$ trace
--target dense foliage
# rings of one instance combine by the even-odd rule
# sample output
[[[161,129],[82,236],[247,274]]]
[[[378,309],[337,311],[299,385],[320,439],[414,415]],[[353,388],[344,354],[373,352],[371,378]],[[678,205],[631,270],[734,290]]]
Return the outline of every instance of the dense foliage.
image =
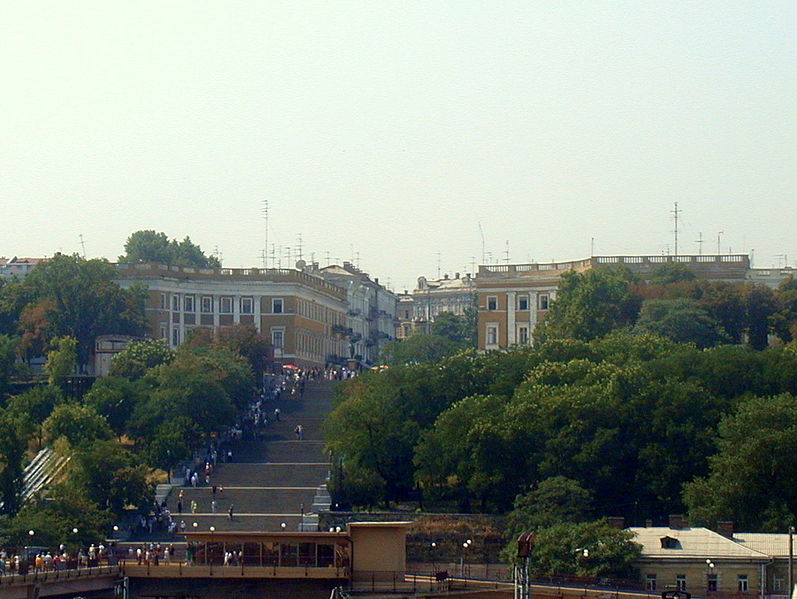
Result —
[[[545,527],[553,523],[543,515],[556,509],[527,509],[543,500],[536,495],[578,498],[576,506],[560,506],[571,522],[623,515],[628,522],[665,521],[668,514],[688,510],[695,522],[709,524],[729,518],[751,529],[777,530],[797,515],[797,496],[787,488],[797,443],[797,354],[791,346],[754,350],[757,325],[751,320],[736,330],[721,324],[731,291],[721,286],[701,288],[712,301],[655,299],[641,325],[629,329],[625,309],[578,320],[562,330],[555,321],[537,345],[500,353],[465,351],[435,362],[420,360],[363,375],[343,386],[327,424],[329,448],[338,459],[332,486],[337,501],[368,506],[417,499],[444,509],[512,513],[524,526]],[[588,285],[604,289],[592,297],[610,297],[612,303],[634,304],[622,291],[623,276],[613,274],[606,283],[589,278]],[[727,340],[744,333],[751,345],[711,345],[709,333]],[[759,289],[741,284],[737,299],[743,307],[752,293],[767,299]],[[571,333],[599,326],[582,340]],[[676,286],[697,284],[670,274]],[[664,313],[656,327],[648,327],[660,310]]]
[[[174,239],[170,240],[163,232],[156,232],[152,230],[139,230],[130,235],[124,246],[125,254],[119,257],[119,262],[124,263],[147,262],[202,268],[222,266],[216,256],[208,256],[186,236],[181,242]]]

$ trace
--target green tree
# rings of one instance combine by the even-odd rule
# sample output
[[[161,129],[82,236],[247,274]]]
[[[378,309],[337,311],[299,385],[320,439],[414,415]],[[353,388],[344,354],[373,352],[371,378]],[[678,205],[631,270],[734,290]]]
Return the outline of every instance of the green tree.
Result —
[[[163,340],[140,339],[142,340],[131,340],[123,350],[114,357],[108,374],[113,377],[122,377],[133,380],[143,377],[149,369],[165,363],[169,363],[174,359],[175,353]]]
[[[695,280],[696,276],[684,263],[668,262],[660,265],[652,270],[650,278],[652,283],[658,285],[667,285],[684,281],[690,281]]]
[[[0,410],[0,501],[2,505],[0,513],[14,514],[20,505],[20,498],[23,482],[23,470],[22,463],[25,453],[26,445],[25,440],[20,433],[23,429],[19,422],[9,410]]]
[[[641,547],[633,541],[633,535],[631,531],[614,528],[604,520],[592,522],[572,523],[561,523],[538,531],[531,561],[533,571],[539,575],[550,574],[601,577],[633,578],[634,569],[633,564],[640,557]]]
[[[474,309],[469,309],[463,316],[459,316],[451,312],[444,311],[437,314],[431,328],[432,334],[445,338],[463,347],[474,347],[476,334],[476,322],[472,315],[476,314]]]
[[[8,335],[0,334],[0,396],[7,390],[12,379],[16,377],[18,370],[16,363],[17,359],[17,349],[19,345],[19,339]]]
[[[768,336],[771,329],[771,319],[777,312],[778,307],[774,293],[771,289],[762,284],[751,284],[744,285],[742,296],[745,307],[748,342],[754,349],[761,350],[768,346]]]
[[[83,399],[86,405],[92,408],[107,420],[108,424],[117,436],[121,436],[125,432],[127,424],[134,411],[139,404],[145,401],[147,396],[150,391],[149,386],[142,380],[132,381],[125,378],[108,376],[97,380]]]
[[[77,255],[70,256],[58,254],[40,264],[30,272],[21,284],[17,299],[20,311],[24,306],[39,304],[43,312],[43,318],[46,323],[45,335],[47,341],[55,337],[70,336],[78,341],[78,365],[82,367],[87,364],[96,336],[104,334],[122,334],[139,335],[144,332],[146,324],[144,311],[146,291],[142,288],[121,289],[116,282],[116,270],[107,261],[98,259],[86,260]],[[26,329],[23,333],[30,334],[30,330]]]
[[[722,420],[719,429],[718,453],[709,458],[710,473],[684,485],[684,500],[689,508],[690,520],[701,525],[713,525],[719,520],[732,520],[741,527],[768,532],[780,531],[792,523],[797,515],[797,492],[791,479],[797,465],[797,399],[789,393],[772,397],[753,397],[740,403],[736,411]]]
[[[71,337],[53,338],[50,343],[51,349],[47,354],[47,361],[45,365],[45,371],[48,376],[48,383],[53,387],[59,389],[64,390],[66,378],[75,371],[77,364],[77,340]]]
[[[7,546],[37,545],[54,547],[62,543],[72,548],[84,547],[105,537],[112,520],[110,512],[102,509],[95,503],[89,500],[82,492],[71,487],[55,484],[46,497],[41,496],[24,505],[0,535],[0,544]],[[35,532],[33,538],[28,534],[31,529]],[[77,528],[77,533],[72,531]]]
[[[639,311],[640,299],[630,293],[629,285],[635,279],[627,268],[596,268],[583,272],[567,272],[562,276],[557,292],[556,300],[552,302],[548,315],[544,322],[535,328],[535,341],[540,342],[550,338],[570,338],[588,341],[607,334],[615,329],[633,325]]]
[[[182,241],[170,240],[164,233],[151,230],[139,230],[129,236],[124,246],[125,254],[119,257],[118,262],[123,263],[150,262],[174,265],[202,268],[222,266],[216,256],[206,256],[199,246],[193,243],[187,235]]]
[[[46,385],[38,385],[21,394],[9,398],[7,405],[7,410],[16,420],[20,437],[26,443],[33,438],[37,441],[37,445],[41,447],[43,440],[42,425],[53,410],[60,396],[58,390]]]
[[[147,479],[147,469],[139,464],[133,454],[114,441],[100,439],[83,445],[73,454],[73,458],[70,462],[70,471],[67,484],[86,495],[90,500],[118,516],[122,516],[127,505],[144,509],[149,507],[154,489]]]
[[[679,343],[693,343],[701,348],[710,347],[716,345],[725,339],[722,331],[719,326],[700,305],[696,300],[681,298],[683,299],[660,299],[648,300],[643,303],[635,329],[636,333],[653,333]]]
[[[516,497],[513,511],[508,514],[506,528],[511,538],[515,538],[523,532],[542,529],[564,522],[572,523],[586,521],[591,511],[592,495],[576,481],[563,476],[554,476],[541,481],[527,492]]]
[[[462,346],[446,337],[435,334],[417,333],[401,341],[395,341],[388,344],[383,348],[380,354],[380,361],[386,365],[416,364],[426,362],[435,362],[460,350]]]
[[[76,404],[67,403],[56,406],[43,425],[43,431],[46,439],[53,441],[64,436],[72,447],[78,447],[85,444],[89,444],[99,439],[111,439],[113,433],[106,419],[90,407]]]

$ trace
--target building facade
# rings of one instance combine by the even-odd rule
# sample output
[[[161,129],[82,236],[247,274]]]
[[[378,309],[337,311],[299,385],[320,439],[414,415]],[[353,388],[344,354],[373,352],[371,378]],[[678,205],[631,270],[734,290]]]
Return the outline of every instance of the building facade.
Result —
[[[15,278],[23,279],[36,265],[45,260],[44,258],[18,258],[16,256],[10,259],[0,257],[0,278],[8,279]]]
[[[733,522],[719,522],[717,532],[701,527],[691,527],[679,516],[671,516],[668,527],[633,527],[628,529],[634,534],[634,541],[642,546],[642,553],[636,564],[647,591],[657,595],[666,590],[679,590],[705,597],[744,597],[764,599],[789,599],[789,534],[745,533],[733,533]]]
[[[346,297],[348,306],[347,313],[346,335],[349,346],[348,357],[359,362],[363,366],[370,367],[376,364],[379,353],[384,346],[395,339],[397,300],[396,295],[379,284],[379,279],[371,279],[367,273],[363,272],[347,261],[341,266],[335,264],[320,269],[317,263],[311,264],[308,271],[320,276],[325,280],[346,290]]]
[[[659,267],[665,264],[683,264],[693,272],[698,279],[734,282],[744,282],[750,279],[750,265],[748,255],[723,255],[675,256],[600,256],[568,262],[489,265],[480,265],[475,281],[478,316],[478,348],[482,350],[497,350],[531,343],[534,329],[546,316],[551,304],[555,300],[558,286],[563,274],[570,272],[582,272],[599,267],[625,267],[642,278],[647,278]]]
[[[308,368],[341,362],[347,355],[347,343],[340,329],[346,325],[347,311],[346,291],[318,276],[292,269],[264,269],[198,268],[146,263],[142,264],[117,264],[118,282],[124,288],[143,283],[148,289],[147,314],[151,337],[164,339],[173,348],[182,344],[193,328],[202,327],[214,330],[243,323],[250,323],[273,344],[275,362]]]
[[[416,287],[410,294],[406,291],[398,296],[398,302],[396,332],[396,337],[400,339],[406,338],[417,332],[426,333],[431,332],[431,326],[437,315],[443,312],[450,312],[458,316],[463,316],[468,309],[475,308],[475,297],[476,289],[474,279],[468,274],[461,276],[459,272],[452,277],[447,274],[441,279],[429,280],[422,276],[418,278]]]

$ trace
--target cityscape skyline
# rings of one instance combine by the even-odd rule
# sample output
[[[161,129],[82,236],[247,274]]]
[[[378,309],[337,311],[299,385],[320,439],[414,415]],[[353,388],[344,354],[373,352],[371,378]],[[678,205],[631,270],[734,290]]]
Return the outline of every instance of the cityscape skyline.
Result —
[[[788,265],[797,255],[792,195],[797,185],[796,79],[783,75],[793,70],[797,7],[787,2],[695,2],[677,6],[616,2],[540,4],[418,3],[227,2],[111,4],[85,1],[74,4],[10,4],[0,29],[8,47],[0,58],[7,88],[0,105],[7,117],[2,125],[0,204],[4,214],[0,254],[26,256],[78,252],[115,261],[132,231],[152,228],[178,240],[187,235],[207,253],[219,251],[226,266],[261,266],[265,239],[263,201],[269,205],[269,244],[280,248],[274,261],[292,267],[301,234],[302,258],[322,263],[351,261],[398,292],[414,287],[417,277],[468,271],[481,262],[534,262],[565,261],[595,255],[674,253],[672,209],[680,205],[679,254],[696,254],[701,233],[703,253],[751,253],[756,267]]]

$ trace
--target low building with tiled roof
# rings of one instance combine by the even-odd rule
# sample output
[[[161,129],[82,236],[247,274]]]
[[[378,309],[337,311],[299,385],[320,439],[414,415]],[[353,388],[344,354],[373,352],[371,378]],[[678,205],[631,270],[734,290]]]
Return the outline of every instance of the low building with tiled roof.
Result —
[[[727,522],[722,534],[704,527],[690,527],[681,517],[672,517],[670,527],[630,527],[635,542],[642,546],[642,552],[637,564],[640,576],[648,591],[658,593],[668,590],[679,590],[703,597],[732,595],[739,598],[788,599],[788,534],[734,533]]]

